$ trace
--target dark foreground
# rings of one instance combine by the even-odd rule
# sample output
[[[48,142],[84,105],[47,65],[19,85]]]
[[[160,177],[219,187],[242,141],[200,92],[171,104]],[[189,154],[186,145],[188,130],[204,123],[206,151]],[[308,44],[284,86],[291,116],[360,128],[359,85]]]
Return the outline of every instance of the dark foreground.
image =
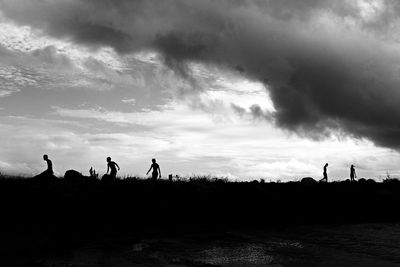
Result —
[[[400,212],[400,183],[396,181],[385,183],[364,182],[354,183],[345,182],[324,184],[280,183],[234,183],[201,179],[189,182],[179,181],[174,182],[162,181],[155,183],[145,180],[126,180],[105,184],[99,181],[86,179],[80,181],[23,179],[0,179],[1,235],[0,243],[1,261],[10,266],[155,266],[163,265],[180,266],[284,266],[395,266],[400,264]]]

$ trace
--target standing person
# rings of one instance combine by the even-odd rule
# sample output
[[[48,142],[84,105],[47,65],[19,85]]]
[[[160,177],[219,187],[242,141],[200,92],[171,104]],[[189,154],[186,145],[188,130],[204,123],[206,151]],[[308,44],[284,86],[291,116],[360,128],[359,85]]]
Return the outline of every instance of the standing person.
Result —
[[[323,168],[323,178],[319,181],[323,181],[328,182],[328,178],[327,171],[328,163],[326,163]]]
[[[354,165],[351,165],[350,170],[350,180],[351,182],[355,181],[355,178],[357,178]]]
[[[46,170],[41,174],[48,175],[52,175],[54,174],[53,170],[52,161],[49,159],[47,154],[44,154],[43,157],[43,161],[44,159],[47,163],[47,170]]]
[[[146,172],[146,176],[151,170],[152,168],[153,170],[152,174],[152,178],[153,180],[157,180],[157,178],[160,178],[161,180],[161,171],[159,166],[156,162],[156,159],[153,158],[152,161],[152,163],[147,173]]]
[[[107,157],[107,170],[106,174],[108,174],[108,171],[111,170],[110,175],[111,178],[114,179],[116,178],[117,171],[117,167],[119,172],[120,168],[116,162],[112,161],[111,162],[111,157]]]

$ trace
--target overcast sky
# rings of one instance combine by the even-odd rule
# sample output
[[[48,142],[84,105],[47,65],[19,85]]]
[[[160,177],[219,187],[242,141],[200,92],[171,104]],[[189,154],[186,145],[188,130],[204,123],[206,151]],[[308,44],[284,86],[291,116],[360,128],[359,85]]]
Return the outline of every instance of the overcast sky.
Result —
[[[56,173],[62,175],[67,169],[75,169],[84,173],[92,166],[102,173],[106,170],[106,157],[111,156],[121,167],[120,175],[145,175],[152,157],[157,158],[163,174],[196,175],[208,174],[239,179],[297,179],[307,176],[322,178],[322,165],[329,162],[329,176],[334,179],[348,178],[350,165],[355,164],[359,177],[385,178],[387,171],[393,176],[400,176],[400,2],[396,0],[302,0],[238,1],[184,0],[178,1],[140,0],[68,0],[50,1],[28,0],[0,0],[0,172],[19,174],[35,174],[46,168],[41,156],[46,153],[52,159]]]

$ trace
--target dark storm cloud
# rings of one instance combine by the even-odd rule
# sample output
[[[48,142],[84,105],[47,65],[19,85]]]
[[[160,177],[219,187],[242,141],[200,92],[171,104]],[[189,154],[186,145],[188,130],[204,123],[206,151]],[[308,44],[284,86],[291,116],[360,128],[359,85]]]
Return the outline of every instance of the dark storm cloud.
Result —
[[[239,70],[241,74],[264,83],[269,91],[275,107],[274,121],[278,126],[301,135],[315,137],[325,136],[333,130],[361,138],[367,138],[379,145],[400,149],[400,50],[396,46],[397,35],[396,30],[400,4],[395,1],[364,1],[364,5],[357,7],[357,1],[299,0],[243,1],[196,1],[192,0],[178,1],[108,1],[104,0],[88,1],[28,1],[2,0],[0,6],[4,15],[18,23],[38,28],[55,37],[68,39],[95,49],[104,46],[111,46],[122,54],[145,50],[155,50],[163,55],[168,65],[185,75],[185,63],[194,61]],[[267,117],[254,105],[252,112],[254,116]],[[384,3],[383,7],[376,4]]]

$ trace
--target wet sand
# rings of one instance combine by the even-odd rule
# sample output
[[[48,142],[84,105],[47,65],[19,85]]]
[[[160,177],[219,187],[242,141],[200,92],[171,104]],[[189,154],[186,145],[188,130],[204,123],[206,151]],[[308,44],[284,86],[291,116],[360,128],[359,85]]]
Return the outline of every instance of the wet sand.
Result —
[[[133,230],[123,229],[111,231],[108,229],[104,235],[100,228],[91,232],[78,231],[70,233],[66,236],[60,237],[59,241],[73,240],[67,244],[59,244],[59,247],[53,247],[24,259],[16,260],[14,264],[22,266],[91,266],[95,267],[116,266],[400,266],[400,224],[350,224],[346,225],[288,227],[251,231],[238,229],[234,230],[217,230],[197,231],[189,230],[159,231],[153,232],[148,230],[137,232]]]

